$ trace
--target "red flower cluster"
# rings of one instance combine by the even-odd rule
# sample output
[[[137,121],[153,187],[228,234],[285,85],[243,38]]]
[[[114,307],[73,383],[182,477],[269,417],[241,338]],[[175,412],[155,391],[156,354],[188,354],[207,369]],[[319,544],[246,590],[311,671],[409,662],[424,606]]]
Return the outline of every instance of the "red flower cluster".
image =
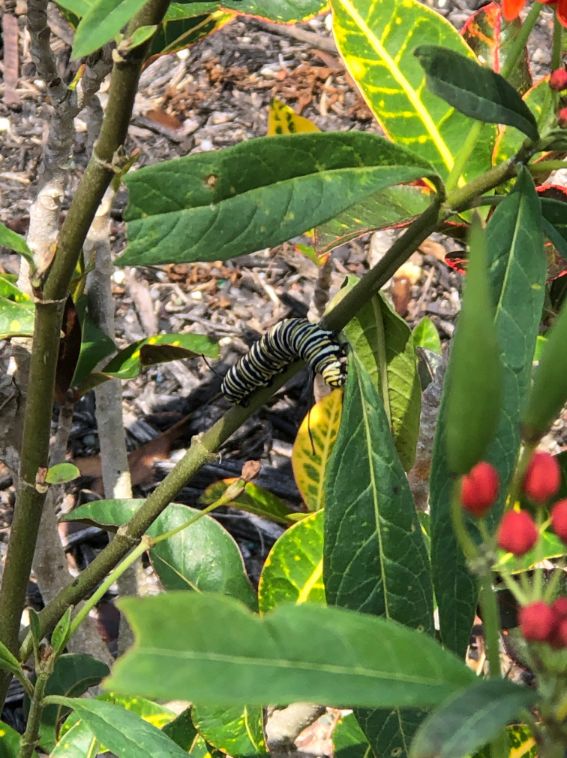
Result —
[[[506,21],[511,21],[518,17],[521,11],[526,4],[526,0],[502,0],[502,12]],[[558,19],[563,26],[567,26],[567,0],[537,0],[545,4],[555,5]]]
[[[567,597],[558,597],[551,605],[541,601],[537,601],[522,607],[519,614],[519,625],[524,638],[529,642],[546,642],[555,648],[567,648]]]

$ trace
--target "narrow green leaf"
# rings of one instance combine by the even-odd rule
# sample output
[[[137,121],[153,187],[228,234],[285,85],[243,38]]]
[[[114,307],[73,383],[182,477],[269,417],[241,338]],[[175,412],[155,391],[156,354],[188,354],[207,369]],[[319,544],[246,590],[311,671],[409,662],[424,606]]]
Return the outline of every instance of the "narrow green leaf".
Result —
[[[79,353],[70,386],[79,388],[96,366],[104,359],[115,353],[117,348],[114,342],[98,325],[91,316],[87,296],[81,296],[75,304],[81,328],[81,341]]]
[[[217,31],[233,19],[233,14],[216,10],[218,3],[197,2],[188,4],[174,3],[170,5],[164,21],[150,43],[148,59],[161,55],[170,54],[186,48],[201,40],[215,31]],[[182,8],[187,10],[179,12]]]
[[[69,607],[58,622],[51,635],[51,644],[57,654],[61,653],[66,644],[69,635],[72,613],[72,608]]]
[[[18,279],[15,275],[5,275],[0,277],[0,297],[5,298],[16,303],[23,303],[30,302],[30,296],[26,293],[18,288],[14,282]]]
[[[355,345],[353,359],[350,363],[339,434],[329,463],[326,480],[324,579],[327,599],[330,604],[378,615],[433,633],[433,606],[429,559],[405,473],[395,449],[386,415],[374,381],[364,368]],[[392,711],[357,712],[357,717],[375,752],[406,755],[410,739],[423,714],[396,709]]]
[[[82,695],[87,689],[98,684],[110,672],[107,665],[86,654],[64,654],[57,659],[53,673],[48,681],[45,695],[62,695],[71,697]],[[54,749],[57,741],[57,729],[63,715],[61,706],[53,705],[46,705],[42,711],[40,729],[40,745],[45,751],[50,752]]]
[[[463,303],[451,354],[451,369],[448,377],[446,431],[447,456],[450,471],[455,474],[465,474],[481,459],[496,430],[502,391],[502,367],[500,361],[500,350],[494,330],[494,308],[492,304],[488,274],[488,257],[485,234],[478,221],[473,221],[469,242],[469,263]]]
[[[267,750],[263,734],[263,713],[260,707],[236,706],[229,708],[221,706],[210,706],[195,704],[192,710],[193,722],[199,733],[207,742],[233,758],[244,758],[248,757],[266,755]]]
[[[244,491],[234,500],[229,503],[230,507],[245,511],[282,524],[288,525],[295,512],[290,510],[289,505],[269,491],[252,482],[247,482]],[[200,499],[200,503],[207,505],[211,504],[222,497],[234,479],[226,479],[207,486]]]
[[[240,603],[230,598],[209,594],[172,592],[142,599],[124,598],[118,601],[136,635],[136,645],[116,663],[106,687],[117,692],[145,693],[154,697],[177,698],[208,704],[262,705],[269,701],[283,704],[305,700],[312,702],[383,707],[412,706],[427,707],[437,704],[472,681],[474,674],[429,636],[396,623],[364,614],[309,604],[299,606],[285,605],[261,618],[251,613]]]
[[[505,78],[465,56],[445,48],[432,45],[422,45],[413,51],[427,74],[427,85],[433,92],[461,112],[470,117],[484,122],[511,125],[518,129],[535,142],[539,137],[538,129],[535,117],[516,90]]]
[[[321,12],[327,4],[327,0],[221,0],[222,7],[233,10],[240,14],[255,16],[282,23],[296,22],[315,15]]]
[[[87,13],[94,3],[94,0],[57,0],[57,5],[64,9],[69,11],[79,17],[83,16]]]
[[[524,172],[518,180],[513,192],[499,204],[492,216],[486,230],[490,262],[490,277],[493,300],[496,304],[493,328],[501,346],[501,359],[503,366],[503,383],[502,402],[497,429],[484,457],[499,470],[502,496],[493,514],[495,521],[499,518],[508,484],[514,469],[519,443],[520,410],[530,382],[532,359],[536,342],[545,294],[546,258],[543,247],[540,204],[531,179]],[[445,435],[449,379],[447,379],[439,416],[430,477],[430,494],[433,574],[440,615],[442,640],[460,655],[464,655],[468,643],[477,600],[477,585],[466,569],[462,553],[454,537],[449,510],[453,478],[448,468]],[[452,362],[447,369],[450,375]]]
[[[41,632],[39,619],[37,611],[32,608],[29,611],[30,629],[34,644],[34,650],[37,654],[39,651],[39,647],[43,638]]]
[[[522,435],[525,441],[534,444],[545,434],[567,401],[567,302],[566,302],[547,335],[547,341],[543,348],[539,365],[536,371],[533,383],[522,418]]]
[[[33,254],[28,246],[24,237],[13,231],[0,222],[0,245],[22,255],[27,259],[33,259]]]
[[[86,723],[79,721],[63,734],[49,754],[50,758],[84,758],[88,756],[98,755],[102,747],[93,734],[93,733]]]
[[[47,484],[56,485],[67,483],[80,477],[80,470],[72,463],[63,462],[52,466],[48,469],[45,480]]]
[[[27,302],[14,302],[11,300],[0,296],[0,339],[5,339],[14,336],[33,336],[35,309],[33,303]]]
[[[536,118],[540,134],[543,134],[556,124],[555,105],[555,98],[547,78],[543,78],[527,91],[523,97],[524,102]],[[520,148],[525,138],[523,134],[515,129],[506,126],[501,130],[496,143],[494,153],[494,165],[512,157]]]
[[[332,218],[369,194],[396,184],[435,174],[434,170],[422,159],[376,135],[351,132],[302,134],[253,139],[225,149],[188,156],[141,169],[128,175],[125,180],[129,191],[129,205],[126,212],[129,244],[125,252],[118,260],[119,265],[226,259],[280,243]]]
[[[436,353],[441,354],[441,342],[438,330],[432,320],[428,317],[423,317],[413,330],[413,342],[415,347],[420,347]]]
[[[258,600],[260,612],[265,613],[285,602],[298,604],[309,602],[325,603],[325,589],[323,583],[323,510],[308,516],[287,530],[274,544],[264,564],[258,586]]]
[[[174,758],[188,755],[177,744],[161,731],[135,714],[117,705],[97,699],[70,698],[59,696],[51,696],[50,701],[73,709],[77,716],[86,723],[98,740],[109,750],[123,758],[153,758],[157,755],[166,755]]]
[[[136,14],[143,6],[147,0],[95,0],[81,20],[77,28],[74,39],[72,53],[72,59],[77,59],[88,55],[113,39],[120,31]]]
[[[19,758],[20,752],[21,735],[14,729],[7,724],[0,721],[0,758]],[[38,755],[35,750],[32,754],[34,758]]]
[[[494,679],[478,682],[454,696],[437,709],[423,722],[411,746],[410,758],[466,758],[499,735],[506,726],[508,722],[519,717],[522,709],[531,707],[537,699],[537,691],[524,687],[520,687],[507,680]]]
[[[152,548],[150,556],[161,581],[167,589],[182,589],[226,593],[238,598],[251,607],[256,607],[256,598],[245,571],[241,554],[234,540],[222,526],[209,516],[203,516],[190,526]],[[95,501],[76,508],[65,516],[65,520],[89,521],[107,527],[118,527],[127,522],[145,501],[133,499],[129,500],[109,500]],[[169,531],[185,523],[201,512],[184,505],[171,503],[153,523],[147,533],[153,536]]]
[[[0,669],[3,669],[12,673],[21,675],[22,669],[18,660],[1,641],[0,643]]]
[[[393,436],[396,449],[406,472],[413,466],[419,430],[421,395],[415,350],[410,328],[387,303],[382,295],[378,294],[360,309],[344,330],[352,350],[363,364],[373,383],[379,390]]]
[[[155,32],[158,27],[155,25],[150,25],[148,26],[143,26],[139,27],[135,30],[133,35],[129,38],[128,43],[128,50],[133,49],[147,41]]]
[[[472,53],[458,32],[438,13],[417,0],[332,0],[334,33],[338,48],[350,74],[361,90],[366,101],[385,132],[396,144],[408,147],[432,163],[444,179],[450,173],[463,143],[463,137],[471,129],[471,121],[432,93],[425,87],[425,74],[413,52],[416,46],[430,42],[473,57]],[[496,132],[494,126],[486,125],[464,172],[470,179],[491,167],[491,154]]]

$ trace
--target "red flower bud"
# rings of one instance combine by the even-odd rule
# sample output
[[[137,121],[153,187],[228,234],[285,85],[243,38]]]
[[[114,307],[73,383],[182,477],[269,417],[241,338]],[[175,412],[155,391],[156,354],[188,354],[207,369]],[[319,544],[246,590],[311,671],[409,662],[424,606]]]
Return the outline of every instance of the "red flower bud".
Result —
[[[548,640],[554,630],[556,618],[551,606],[541,601],[537,601],[529,604],[521,608],[519,614],[519,625],[522,633],[525,639],[530,642],[535,641],[542,642]]]
[[[567,542],[567,499],[564,499],[557,502],[552,506],[551,513],[551,521],[553,530],[562,541]]]
[[[561,596],[554,601],[551,606],[554,613],[557,621],[567,619],[567,596]]]
[[[557,114],[557,121],[560,127],[563,128],[567,128],[567,107],[564,107],[559,110]]]
[[[567,89],[567,70],[564,68],[558,68],[551,73],[549,81],[549,85],[552,90],[558,91],[562,91]]]
[[[559,466],[555,457],[548,453],[539,451],[534,453],[527,468],[523,483],[523,490],[529,499],[538,504],[543,504],[556,494],[560,486],[561,474]]]
[[[505,551],[510,552],[516,556],[520,556],[528,552],[536,543],[538,539],[538,533],[537,528],[531,516],[525,511],[508,511],[503,515],[498,532],[498,546]]]
[[[482,517],[492,506],[498,497],[499,483],[498,471],[489,463],[485,462],[479,462],[470,471],[467,475],[463,476],[461,484],[461,501],[462,507],[472,515],[476,517]]]

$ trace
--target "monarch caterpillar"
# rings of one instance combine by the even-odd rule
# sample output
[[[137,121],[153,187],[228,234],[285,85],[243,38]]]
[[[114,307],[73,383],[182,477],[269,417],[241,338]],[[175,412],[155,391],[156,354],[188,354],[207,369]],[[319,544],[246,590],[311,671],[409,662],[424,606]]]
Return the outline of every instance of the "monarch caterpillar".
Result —
[[[344,352],[332,332],[326,331],[304,318],[293,318],[280,321],[256,342],[252,346],[249,352],[238,361],[227,373],[221,385],[221,391],[225,398],[233,404],[242,403],[255,390],[269,384],[270,380],[291,362],[302,358],[313,372],[321,374],[326,383],[334,388],[343,386],[346,380],[346,368],[344,364]]]

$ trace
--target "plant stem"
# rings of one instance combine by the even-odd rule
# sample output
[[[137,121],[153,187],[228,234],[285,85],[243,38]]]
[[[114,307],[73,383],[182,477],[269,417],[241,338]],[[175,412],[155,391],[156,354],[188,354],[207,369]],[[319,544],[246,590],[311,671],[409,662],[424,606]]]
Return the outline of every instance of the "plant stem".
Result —
[[[491,678],[499,678],[501,674],[499,648],[499,636],[500,628],[499,613],[496,595],[492,586],[492,581],[491,572],[487,571],[480,579],[480,602],[487,649],[487,654],[489,665]]]
[[[552,45],[551,68],[552,71],[560,67],[562,62],[563,27],[558,18],[555,12],[554,17],[553,40]]]
[[[35,754],[35,749],[39,736],[39,729],[44,705],[43,700],[46,686],[52,672],[53,666],[50,661],[45,661],[39,671],[32,698],[25,731],[22,737],[19,754],[19,758],[29,758]]]
[[[140,543],[110,572],[96,590],[81,607],[73,618],[70,628],[69,637],[73,635],[83,621],[88,615],[90,611],[102,598],[114,582],[150,548],[152,542],[151,538],[142,537]]]
[[[475,148],[481,133],[484,123],[479,120],[473,123],[462,147],[459,151],[446,183],[447,190],[450,191],[459,184],[463,171],[466,166],[469,159]]]
[[[529,36],[535,25],[542,7],[541,3],[534,1],[526,17],[518,34],[510,46],[507,57],[501,72],[502,77],[508,78],[513,71],[520,58],[524,53]]]
[[[556,170],[567,169],[567,161],[558,159],[556,160],[545,160],[540,162],[528,164],[527,168],[533,176],[534,175],[540,173],[548,173]]]
[[[53,628],[68,606],[76,604],[90,593],[97,585],[127,554],[179,491],[222,444],[261,406],[296,373],[301,363],[297,362],[275,377],[270,387],[260,389],[252,395],[247,407],[234,406],[206,432],[194,438],[190,447],[177,465],[149,496],[143,505],[127,524],[119,530],[115,538],[76,579],[73,583],[59,593],[39,614],[41,632],[45,634]],[[336,331],[342,329],[368,300],[384,285],[397,269],[446,218],[465,207],[473,198],[486,192],[515,175],[517,157],[499,165],[453,193],[442,206],[439,199],[406,229],[388,252],[335,307],[321,322],[321,327]],[[20,650],[20,658],[26,658],[31,650],[31,636],[28,634]]]
[[[105,191],[115,173],[112,167],[113,158],[125,139],[141,70],[150,41],[149,39],[113,67],[108,104],[100,135],[62,227],[55,256],[44,283],[40,281],[35,283],[38,294],[36,305],[34,337],[31,351],[28,397],[24,414],[24,430],[20,454],[22,462],[16,504],[0,591],[0,639],[12,652],[17,650],[20,621],[25,599],[25,592],[31,568],[45,494],[37,491],[35,484],[39,469],[47,466],[51,417],[63,306],[68,294],[70,282],[88,230]],[[138,27],[159,24],[169,5],[168,0],[150,0],[129,25],[130,32]],[[4,701],[9,679],[5,673],[0,673],[0,706]]]

